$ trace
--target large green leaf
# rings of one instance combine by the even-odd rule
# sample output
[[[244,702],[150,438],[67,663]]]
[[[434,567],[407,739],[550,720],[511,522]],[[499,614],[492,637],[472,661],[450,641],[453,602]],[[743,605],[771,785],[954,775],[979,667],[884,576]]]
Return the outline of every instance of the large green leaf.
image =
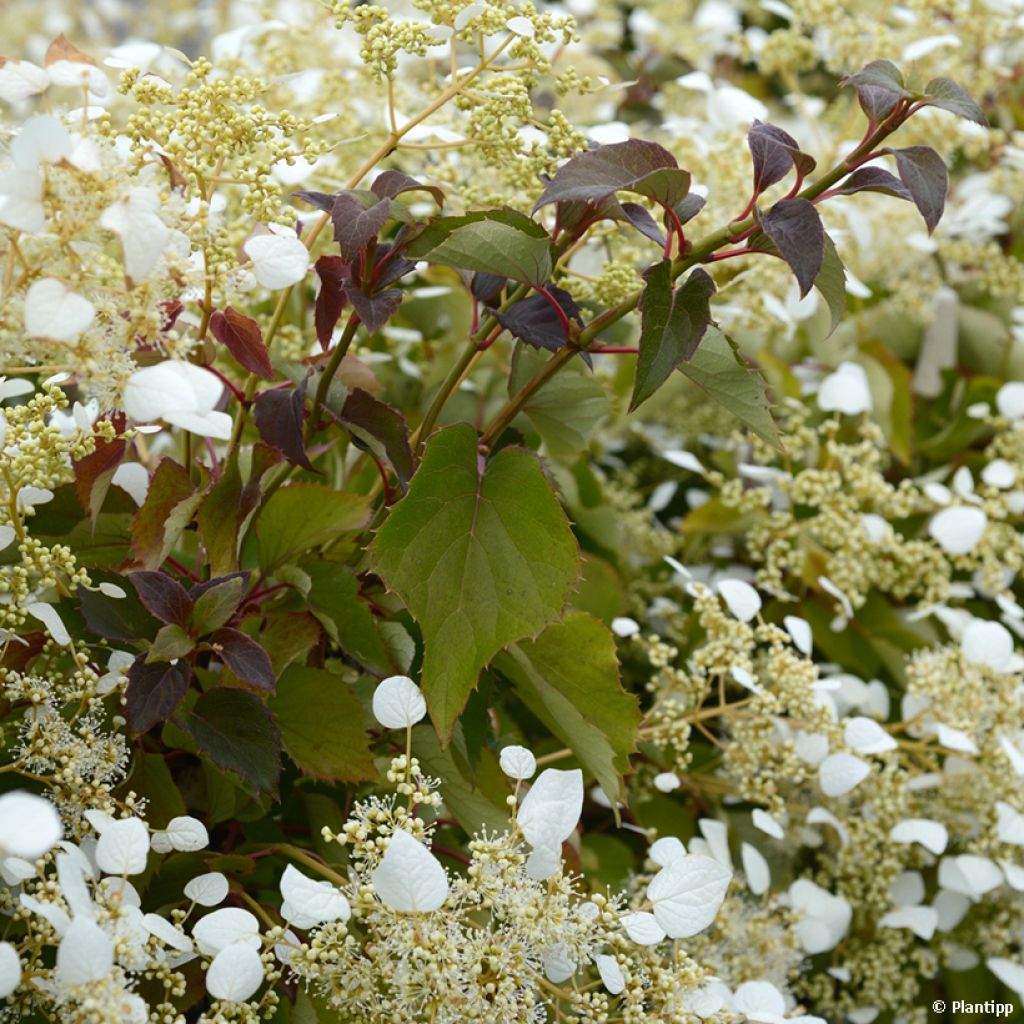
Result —
[[[625,798],[622,775],[629,770],[629,755],[635,751],[634,741],[641,717],[636,699],[621,687],[614,637],[606,625],[587,613],[576,612],[549,626],[536,640],[519,642],[495,658],[494,668],[511,681],[523,702],[559,740],[569,747],[586,770],[593,774],[613,804]]]
[[[306,775],[333,781],[354,782],[375,779],[377,774],[364,725],[363,708],[350,686],[339,676],[326,670],[292,665],[282,674],[268,703],[280,733],[284,750]]]
[[[487,463],[478,451],[476,431],[464,423],[441,431],[432,438],[406,497],[395,507],[371,546],[378,573],[401,597],[422,629],[425,647],[421,684],[435,725],[446,741],[482,670],[499,649],[519,639],[535,635],[562,610],[578,571],[577,547],[566,518],[534,455],[519,448],[505,448]]]
[[[257,521],[255,531],[259,546],[259,566],[268,573],[284,562],[336,538],[339,534],[357,531],[365,525],[368,513],[368,498],[339,491],[318,484],[300,483],[283,488],[271,496]]]
[[[715,283],[702,268],[695,268],[680,287],[674,291],[670,260],[662,260],[645,274],[646,284],[641,300],[641,332],[634,387],[630,407],[634,409],[658,390],[682,362],[692,358],[711,320],[710,300],[715,291]]]
[[[442,779],[441,792],[445,805],[463,828],[470,833],[477,833],[484,827],[493,832],[502,832],[510,827],[509,809],[504,801],[509,793],[508,780],[501,770],[494,754],[486,748],[479,750],[474,783],[469,777],[470,773],[465,754],[460,748],[461,729],[456,732],[455,740],[448,748],[442,748],[433,729],[426,724],[413,729],[413,751],[427,775]]]
[[[556,457],[575,457],[588,445],[594,428],[608,414],[610,405],[604,388],[579,360],[573,360],[543,387],[537,390],[524,406],[523,411],[545,444],[547,452]],[[509,381],[509,394],[514,395],[547,361],[542,353],[518,343],[514,354]]]
[[[456,268],[493,274],[532,284],[542,284],[549,278],[552,268],[551,241],[544,229],[524,215],[507,209],[437,219],[406,248],[404,255]]]
[[[742,363],[735,348],[727,336],[714,326],[709,326],[701,345],[690,360],[679,365],[678,369],[713,399],[722,405],[771,445],[779,447],[777,428],[770,414],[765,383],[759,371]]]

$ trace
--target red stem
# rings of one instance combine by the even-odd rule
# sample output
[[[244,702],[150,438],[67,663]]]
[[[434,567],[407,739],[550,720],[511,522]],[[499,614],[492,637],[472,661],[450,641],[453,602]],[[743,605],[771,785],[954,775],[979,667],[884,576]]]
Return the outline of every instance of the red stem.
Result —
[[[628,347],[609,346],[598,348],[590,348],[588,351],[594,354],[637,354],[639,350],[637,347]]]
[[[542,287],[537,289],[538,293],[542,295],[556,313],[562,325],[567,340],[572,338],[572,327],[569,319],[565,312],[557,301],[546,288]]]
[[[234,397],[240,401],[244,401],[244,395],[225,375],[211,365],[205,365],[204,368],[215,376],[233,393]]]

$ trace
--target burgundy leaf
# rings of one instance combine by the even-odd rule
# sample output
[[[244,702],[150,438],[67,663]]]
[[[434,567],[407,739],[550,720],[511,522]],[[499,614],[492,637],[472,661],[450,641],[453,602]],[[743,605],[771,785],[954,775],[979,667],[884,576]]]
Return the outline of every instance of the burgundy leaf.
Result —
[[[504,312],[494,311],[493,315],[506,330],[518,339],[536,348],[556,351],[568,341],[563,322],[543,295],[535,293],[514,303]],[[549,286],[547,290],[563,310],[567,318],[581,322],[581,309],[568,292],[555,286]]]
[[[140,570],[129,573],[128,576],[145,608],[162,622],[187,627],[193,606],[193,601],[182,585],[165,573],[158,571]]]
[[[659,245],[663,246],[665,242],[665,236],[648,210],[640,204],[629,202],[621,203],[621,209],[626,220],[643,235]]]
[[[268,691],[273,691],[276,679],[269,655],[254,639],[237,629],[225,627],[213,632],[212,641],[220,647],[218,655],[238,679],[256,688]]]
[[[779,201],[765,214],[759,216],[760,226],[791,268],[800,286],[801,296],[806,295],[812,286],[821,268],[824,256],[824,229],[819,215],[811,202],[804,199],[788,199]]]
[[[399,195],[411,191],[424,191],[430,193],[439,207],[444,208],[445,196],[441,188],[424,184],[402,172],[393,170],[386,170],[376,177],[371,186],[371,192],[382,198],[393,199]]]
[[[634,190],[646,180],[651,188],[660,193],[670,186],[673,192],[681,183],[681,178],[671,182],[666,178],[654,177],[657,172],[667,169],[679,171],[677,161],[668,150],[656,143],[635,139],[630,139],[623,142],[596,147],[573,157],[558,170],[543,192],[534,209],[538,209],[550,203],[569,200],[589,202],[598,202],[620,190]]]
[[[758,196],[767,188],[783,179],[794,166],[801,177],[814,170],[815,160],[800,150],[797,141],[781,128],[755,120],[747,135],[747,141],[753,158],[754,178],[754,191]]]
[[[367,296],[362,289],[351,283],[348,288],[350,300],[369,334],[375,333],[386,323],[399,307],[403,297],[403,290],[395,288],[387,289],[371,296]]]
[[[937,225],[943,213],[948,186],[948,173],[945,163],[935,150],[927,146],[914,146],[897,150],[886,149],[882,151],[895,157],[900,178],[909,191],[924,220],[930,234]]]
[[[314,268],[321,282],[321,286],[316,299],[314,317],[316,334],[321,347],[326,351],[329,346],[334,329],[347,301],[346,284],[349,278],[348,266],[340,256],[330,255],[321,255],[316,262]]]
[[[377,456],[385,458],[392,467],[404,490],[415,468],[412,450],[410,446],[408,425],[398,410],[379,400],[363,389],[354,388],[349,394],[342,408],[340,420],[349,430],[358,446],[367,448]]]
[[[875,167],[862,167],[856,171],[833,191],[835,195],[849,195],[863,191],[873,191],[904,199],[908,201],[913,201],[913,197],[910,191],[899,179],[883,168]]]
[[[360,254],[377,235],[388,219],[391,200],[381,199],[367,209],[348,193],[342,192],[336,197],[331,213],[335,240],[338,244],[343,259],[350,263],[358,259]]]
[[[334,193],[327,193],[312,191],[297,191],[292,194],[294,198],[298,198],[320,210],[327,213],[331,213],[338,194]]]
[[[138,655],[128,670],[128,685],[126,691],[126,716],[130,733],[134,736],[139,736],[171,716],[187,692],[191,678],[191,668],[186,661],[180,660],[174,664],[163,662],[146,663],[145,655]]]
[[[127,442],[122,438],[115,438],[110,442],[98,437],[93,452],[81,459],[72,463],[76,491],[80,503],[94,523],[109,489],[113,476],[121,462],[127,449]]]
[[[273,378],[274,373],[260,327],[255,320],[228,306],[224,311],[215,310],[209,321],[209,328],[214,337],[225,346],[238,363],[244,368],[261,377],[269,379]]]
[[[277,388],[262,392],[256,399],[254,405],[254,417],[257,429],[263,441],[280,451],[290,463],[314,472],[315,468],[308,459],[304,444],[304,420],[306,404],[306,379],[299,384],[287,389]]]
[[[470,290],[474,298],[489,305],[494,305],[499,303],[502,292],[507,284],[507,278],[485,272],[475,272],[470,279]]]
[[[378,244],[376,251],[376,261],[374,274],[372,279],[375,289],[382,289],[394,283],[415,270],[417,264],[401,255],[389,256],[392,248],[389,244]]]

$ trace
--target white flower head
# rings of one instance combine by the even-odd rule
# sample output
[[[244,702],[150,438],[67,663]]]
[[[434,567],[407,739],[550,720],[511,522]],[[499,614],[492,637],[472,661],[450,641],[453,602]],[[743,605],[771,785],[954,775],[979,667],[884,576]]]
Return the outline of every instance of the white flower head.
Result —
[[[95,317],[95,308],[91,302],[68,288],[63,282],[52,278],[44,278],[35,282],[29,289],[26,295],[24,308],[25,328],[27,334],[32,337],[68,343],[76,341],[91,325]]]
[[[271,233],[252,236],[242,247],[252,262],[252,269],[258,281],[263,287],[273,290],[289,287],[297,283],[305,276],[309,261],[309,253],[304,244],[293,234],[281,235]]]
[[[860,364],[846,361],[841,363],[837,369],[823,380],[818,390],[817,399],[819,407],[824,411],[837,411],[847,415],[855,415],[872,411],[872,397],[866,372]]]

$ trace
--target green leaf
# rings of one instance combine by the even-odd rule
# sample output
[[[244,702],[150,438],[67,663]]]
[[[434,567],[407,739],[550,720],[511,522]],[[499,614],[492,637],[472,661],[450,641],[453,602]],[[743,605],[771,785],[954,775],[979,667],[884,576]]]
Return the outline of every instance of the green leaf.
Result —
[[[271,496],[256,523],[255,532],[258,543],[258,559],[260,567],[270,573],[275,567],[343,534],[358,531],[367,523],[369,505],[367,497],[338,491],[320,484],[300,483],[282,488]]]
[[[988,125],[988,121],[980,107],[970,95],[956,82],[946,77],[938,77],[931,80],[925,87],[926,105],[939,107],[978,124],[984,127]]]
[[[814,286],[826,301],[831,314],[829,334],[834,332],[846,310],[845,270],[834,243],[826,233],[824,237],[824,253],[821,267],[814,281]]]
[[[161,662],[169,662],[185,656],[193,650],[195,645],[193,640],[183,628],[175,623],[162,626],[148,652],[146,658],[146,663]]]
[[[691,360],[680,365],[679,370],[712,398],[737,417],[770,445],[779,448],[780,444],[777,428],[770,414],[765,382],[758,370],[742,363],[734,345],[728,337],[716,327],[710,326],[707,331],[702,344]]]
[[[233,576],[204,590],[196,599],[192,610],[191,625],[196,635],[203,635],[221,627],[230,620],[241,602],[244,583],[243,576]]]
[[[549,454],[559,458],[573,458],[588,445],[595,426],[609,414],[610,404],[604,388],[578,360],[574,360],[529,398],[523,410],[544,443]],[[513,396],[546,361],[543,354],[523,344],[517,344],[513,356],[509,382],[509,394]]]
[[[477,450],[477,432],[464,423],[439,431],[430,441],[407,496],[393,509],[370,548],[378,573],[401,597],[422,629],[425,647],[421,684],[435,725],[446,741],[482,670],[502,646],[537,633],[562,610],[578,571],[577,547],[566,518],[534,455],[519,448],[504,448],[487,463]]]
[[[428,725],[418,725],[413,730],[413,752],[428,775],[442,780],[441,792],[445,805],[463,828],[470,833],[478,833],[484,827],[493,832],[504,832],[510,825],[509,810],[505,800],[509,794],[508,779],[502,772],[495,756],[490,750],[482,748],[475,770],[475,784],[471,779],[461,729],[456,731],[454,742],[446,748],[442,747],[433,729]]]
[[[432,263],[468,270],[495,274],[531,284],[542,284],[549,278],[552,268],[551,240],[542,227],[516,211],[504,209],[436,219],[405,249],[404,254],[411,259],[425,259]]]
[[[280,770],[280,736],[278,728],[265,704],[256,696],[237,688],[218,687],[201,695],[190,712],[181,716],[180,726],[194,741],[198,750],[208,756],[219,769],[236,773],[255,790],[276,795]]]
[[[305,775],[330,781],[351,782],[374,780],[377,776],[365,726],[363,708],[351,687],[339,676],[322,669],[291,666],[280,676],[275,694],[269,698],[269,706],[280,733],[284,749]]]
[[[674,293],[670,260],[662,260],[645,273],[646,286],[641,299],[641,332],[634,387],[630,405],[631,411],[656,392],[680,364],[693,356],[711,320],[710,299],[716,289],[710,276],[701,268],[694,269],[683,284]]]
[[[614,637],[606,625],[586,613],[576,612],[549,626],[536,640],[517,643],[494,659],[494,668],[510,680],[524,703],[559,740],[570,748],[587,771],[593,774],[613,804],[625,798],[622,776],[629,771],[629,757],[635,750],[635,738],[641,718],[636,698],[621,687]]]
[[[156,569],[161,566],[174,547],[204,496],[195,490],[187,471],[171,458],[165,457],[160,462],[152,478],[145,501],[138,511],[132,524],[132,543],[140,568]]]
[[[359,586],[354,574],[341,563],[321,562],[304,562],[302,567],[310,579],[311,584],[307,599],[310,608],[334,642],[372,674],[382,677],[398,669],[392,662],[389,652],[378,631],[375,619],[366,604],[359,599]]]

